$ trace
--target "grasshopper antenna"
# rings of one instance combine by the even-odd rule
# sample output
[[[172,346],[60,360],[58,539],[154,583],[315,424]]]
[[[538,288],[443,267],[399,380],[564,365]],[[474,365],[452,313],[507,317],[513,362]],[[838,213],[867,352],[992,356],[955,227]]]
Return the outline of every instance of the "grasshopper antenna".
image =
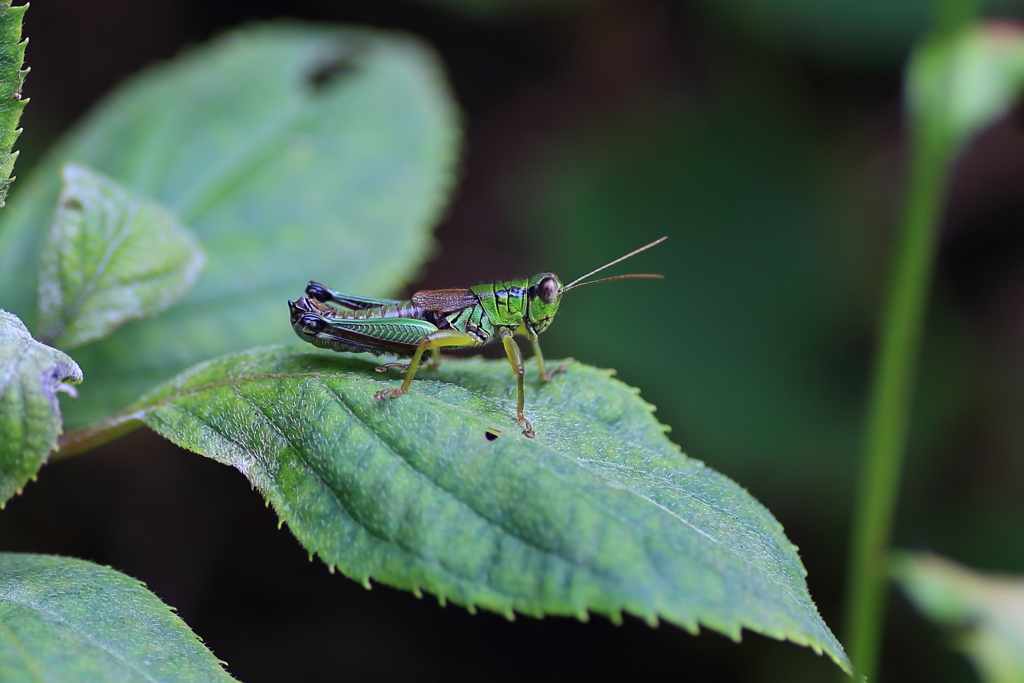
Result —
[[[565,287],[563,292],[567,292],[572,289],[583,286],[612,280],[642,278],[651,279],[663,279],[665,276],[658,274],[630,274],[604,278],[588,282],[580,282],[587,278],[603,270],[619,263],[660,243],[666,240],[667,236],[652,242],[612,261],[578,278]]]

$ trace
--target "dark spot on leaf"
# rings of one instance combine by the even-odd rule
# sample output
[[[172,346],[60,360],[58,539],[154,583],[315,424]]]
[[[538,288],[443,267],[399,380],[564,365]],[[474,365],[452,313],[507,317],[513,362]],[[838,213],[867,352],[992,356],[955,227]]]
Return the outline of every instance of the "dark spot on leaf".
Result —
[[[485,431],[485,438],[489,441],[494,441],[501,436],[500,430],[490,428]]]
[[[354,54],[350,52],[324,62],[316,66],[309,76],[309,83],[315,91],[320,91],[334,84],[341,77],[351,74],[355,69]]]
[[[85,208],[78,199],[73,197],[69,197],[62,203],[62,207],[64,210],[75,211],[81,211]]]

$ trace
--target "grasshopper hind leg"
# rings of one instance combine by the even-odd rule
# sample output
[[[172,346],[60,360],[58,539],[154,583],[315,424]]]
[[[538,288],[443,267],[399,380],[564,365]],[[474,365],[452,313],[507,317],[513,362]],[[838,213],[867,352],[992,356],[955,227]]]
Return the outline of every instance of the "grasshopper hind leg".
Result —
[[[432,358],[427,367],[436,366],[439,361],[439,349],[444,347],[475,346],[480,345],[480,341],[475,337],[465,332],[447,329],[442,329],[425,335],[417,347],[412,359],[408,365],[396,363],[387,364],[377,369],[382,372],[391,367],[407,367],[407,374],[400,388],[380,390],[373,395],[376,400],[383,400],[387,398],[397,398],[408,391],[420,365],[424,351],[431,350]]]

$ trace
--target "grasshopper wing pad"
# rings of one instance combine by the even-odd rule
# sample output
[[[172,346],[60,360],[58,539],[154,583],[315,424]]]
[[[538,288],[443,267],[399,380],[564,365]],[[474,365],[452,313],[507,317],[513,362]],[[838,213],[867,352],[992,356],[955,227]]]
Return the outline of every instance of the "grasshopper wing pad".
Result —
[[[442,290],[426,290],[415,293],[412,297],[412,302],[417,306],[442,317],[455,313],[478,304],[480,299],[470,289],[444,289]]]
[[[426,321],[408,318],[388,318],[364,320],[341,319],[331,320],[331,326],[341,340],[348,339],[365,345],[381,347],[381,351],[396,350],[413,352],[425,336],[438,330],[436,326]]]

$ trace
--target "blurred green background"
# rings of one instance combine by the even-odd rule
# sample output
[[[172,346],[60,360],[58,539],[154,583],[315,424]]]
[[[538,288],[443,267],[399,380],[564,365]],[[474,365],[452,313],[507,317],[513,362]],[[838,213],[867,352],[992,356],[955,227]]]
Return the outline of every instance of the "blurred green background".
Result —
[[[615,272],[662,272],[667,280],[614,283],[572,292],[543,342],[545,354],[617,369],[621,379],[640,388],[684,450],[744,485],[778,517],[804,557],[810,590],[839,638],[848,527],[876,318],[904,185],[900,77],[909,48],[934,19],[928,0],[483,0],[231,2],[214,0],[50,0],[32,6],[26,18],[29,76],[17,174],[24,174],[58,136],[119,80],[190,45],[251,19],[282,17],[367,24],[418,33],[441,53],[465,118],[463,179],[437,235],[438,254],[411,288],[460,286],[550,269],[568,280],[664,234],[671,239]],[[748,634],[740,646],[712,633],[694,638],[674,628],[555,619],[508,622],[382,588],[369,592],[313,563],[236,473],[139,432],[96,453],[52,466],[0,515],[0,549],[70,554],[111,565],[144,581],[179,612],[240,680],[575,680],[613,677],[697,681],[819,681],[836,675],[833,665],[800,648]],[[979,568],[1024,572],[1024,172],[1024,117],[1014,114],[976,140],[957,164],[947,204],[895,539],[898,547],[934,550]],[[975,681],[966,661],[947,649],[947,639],[894,594],[883,656],[883,681]],[[1024,2],[986,2],[987,16],[1024,17]]]

